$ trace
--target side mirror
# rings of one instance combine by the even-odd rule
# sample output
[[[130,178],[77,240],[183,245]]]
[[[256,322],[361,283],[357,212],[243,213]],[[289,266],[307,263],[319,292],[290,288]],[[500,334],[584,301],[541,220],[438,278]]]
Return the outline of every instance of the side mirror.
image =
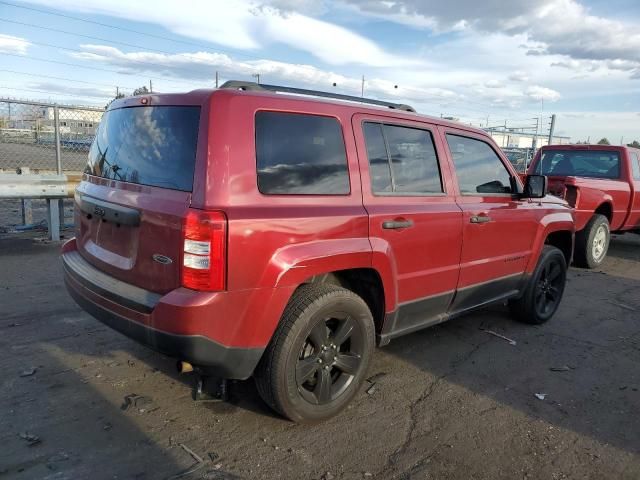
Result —
[[[547,177],[542,175],[528,175],[525,180],[524,190],[522,194],[523,198],[530,198],[534,199],[539,198],[543,198],[547,193]]]

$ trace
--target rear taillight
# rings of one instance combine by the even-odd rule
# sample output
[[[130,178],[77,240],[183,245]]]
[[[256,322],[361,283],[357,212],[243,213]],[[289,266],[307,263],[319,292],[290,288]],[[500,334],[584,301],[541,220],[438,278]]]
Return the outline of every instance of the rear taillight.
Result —
[[[221,212],[210,212],[199,210],[189,209],[184,223],[183,232],[184,241],[183,250],[182,285],[187,288],[203,291],[217,291],[225,289],[226,269],[226,241],[227,221],[225,215]]]

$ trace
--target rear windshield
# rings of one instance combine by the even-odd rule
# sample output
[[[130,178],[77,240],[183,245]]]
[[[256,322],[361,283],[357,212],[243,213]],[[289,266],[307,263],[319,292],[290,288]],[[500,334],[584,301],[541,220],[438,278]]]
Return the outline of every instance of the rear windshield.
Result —
[[[554,176],[575,176],[597,178],[620,178],[620,157],[619,153],[615,151],[585,150],[543,150],[540,161],[536,167],[536,172],[543,175]]]
[[[89,153],[89,159],[85,173],[101,177],[133,183],[186,191],[192,190],[200,111],[200,106],[142,106],[117,109],[106,112],[102,119]]]

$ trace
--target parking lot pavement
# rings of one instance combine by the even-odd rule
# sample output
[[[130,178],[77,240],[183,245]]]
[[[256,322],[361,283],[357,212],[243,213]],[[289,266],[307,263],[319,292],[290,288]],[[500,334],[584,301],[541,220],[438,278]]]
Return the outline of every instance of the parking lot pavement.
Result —
[[[512,322],[503,307],[484,311],[399,339],[376,352],[368,383],[346,412],[325,423],[313,426],[295,425],[273,415],[261,402],[251,381],[232,384],[230,402],[223,404],[194,403],[190,397],[190,377],[175,374],[173,360],[151,352],[103,326],[76,307],[63,288],[57,246],[14,236],[0,240],[0,443],[0,478],[32,479],[37,478],[74,479],[82,478],[167,479],[195,465],[198,471],[182,478],[236,479],[273,478],[359,479],[364,478],[510,478],[640,478],[640,236],[628,235],[614,239],[609,257],[601,271],[571,270],[564,303],[556,317],[548,325],[533,327]],[[129,393],[145,397],[125,411],[120,407]],[[485,330],[516,340],[515,346]],[[202,458],[201,465],[188,450]]]

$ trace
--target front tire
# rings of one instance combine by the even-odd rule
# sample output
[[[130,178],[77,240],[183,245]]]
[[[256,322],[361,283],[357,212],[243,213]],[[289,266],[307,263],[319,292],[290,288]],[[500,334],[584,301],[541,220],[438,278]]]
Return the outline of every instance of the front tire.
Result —
[[[595,214],[587,224],[584,229],[576,233],[575,264],[580,267],[591,269],[599,267],[604,260],[608,251],[610,240],[610,228],[608,218],[600,214]]]
[[[521,298],[511,301],[510,306],[513,316],[521,322],[540,325],[546,322],[552,318],[560,304],[565,288],[567,268],[567,264],[563,253],[556,247],[545,245],[535,270]]]
[[[285,309],[280,324],[258,366],[255,377],[257,388],[263,400],[279,413],[295,422],[316,422],[331,418],[348,405],[363,383],[375,344],[375,332],[372,314],[363,299],[350,290],[329,284],[307,284],[298,289]]]

